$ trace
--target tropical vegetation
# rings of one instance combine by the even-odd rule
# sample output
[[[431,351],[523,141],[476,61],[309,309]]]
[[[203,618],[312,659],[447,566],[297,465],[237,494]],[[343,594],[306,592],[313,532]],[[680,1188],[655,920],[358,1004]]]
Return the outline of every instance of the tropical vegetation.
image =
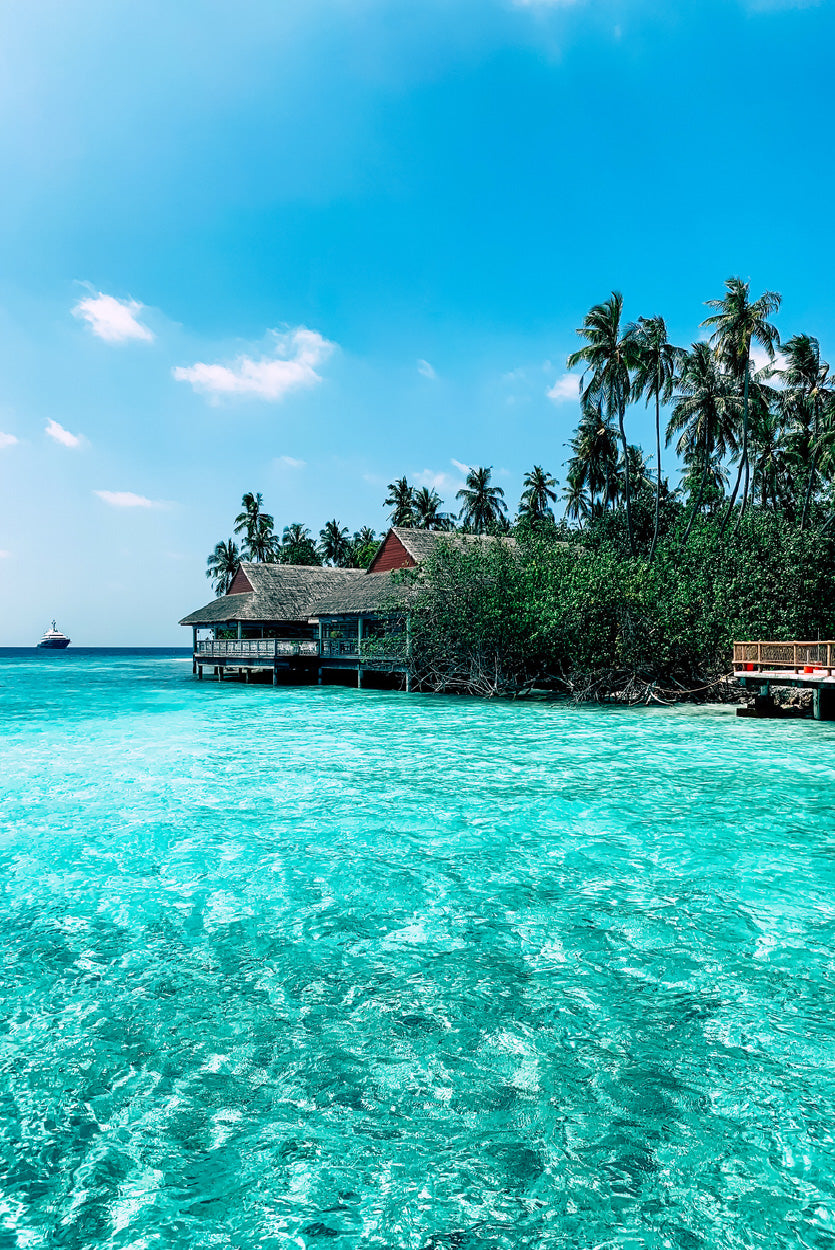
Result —
[[[733,634],[834,634],[835,566],[835,384],[817,338],[800,330],[782,339],[776,323],[782,300],[774,290],[753,294],[747,281],[731,276],[720,296],[710,299],[697,336],[689,346],[673,342],[666,320],[656,313],[626,321],[623,296],[616,291],[590,308],[576,331],[582,343],[567,359],[567,368],[579,371],[579,408],[561,484],[541,463],[526,472],[515,512],[489,466],[470,466],[449,510],[434,484],[413,485],[405,475],[390,481],[383,503],[389,525],[516,539],[515,543],[438,544],[436,557],[418,575],[426,613],[415,617],[414,656],[431,688],[516,689],[530,681],[555,682],[576,691],[710,687],[727,670]],[[241,552],[232,538],[216,544],[206,571],[220,594],[228,587],[238,558],[368,567],[382,537],[368,526],[351,534],[336,518],[324,524],[317,541],[301,523],[286,526],[279,541],[260,493],[247,493],[234,525]],[[631,433],[638,404],[652,409],[654,446],[648,457]]]

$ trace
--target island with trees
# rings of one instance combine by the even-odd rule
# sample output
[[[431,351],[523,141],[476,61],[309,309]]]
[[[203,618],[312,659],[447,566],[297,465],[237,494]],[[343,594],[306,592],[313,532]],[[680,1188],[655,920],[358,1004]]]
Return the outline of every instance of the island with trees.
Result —
[[[487,466],[473,466],[449,507],[434,490],[394,479],[384,501],[390,525],[443,535],[420,566],[390,575],[391,617],[402,617],[408,599],[412,688],[486,694],[552,690],[584,699],[660,700],[716,697],[730,670],[734,638],[832,638],[835,628],[835,388],[817,338],[803,331],[782,337],[776,324],[782,297],[769,290],[753,298],[748,283],[734,276],[720,298],[709,300],[698,338],[688,347],[672,344],[662,316],[625,320],[623,298],[618,292],[591,308],[577,331],[581,344],[566,363],[579,377],[579,412],[562,485],[539,463],[527,472],[515,511]],[[218,595],[226,594],[242,561],[367,570],[383,537],[368,525],[352,533],[334,517],[315,536],[300,522],[287,523],[279,534],[259,492],[245,495],[231,537],[216,544],[206,571]],[[630,419],[636,405],[649,405],[654,417],[655,443],[649,455],[629,437]]]

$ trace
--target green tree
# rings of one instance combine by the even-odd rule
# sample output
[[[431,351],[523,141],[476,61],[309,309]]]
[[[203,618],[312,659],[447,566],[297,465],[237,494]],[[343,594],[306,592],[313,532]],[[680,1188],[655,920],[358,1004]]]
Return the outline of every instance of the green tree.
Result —
[[[585,521],[592,515],[594,504],[586,488],[586,481],[579,467],[569,468],[567,476],[566,486],[561,496],[564,507],[566,519],[581,522]]]
[[[784,409],[797,418],[801,426],[810,431],[808,451],[807,480],[802,509],[801,528],[805,530],[814,489],[815,478],[820,449],[821,416],[831,405],[833,393],[829,380],[829,364],[821,358],[819,341],[811,335],[793,335],[781,348],[786,365],[779,373],[786,387],[783,398]]]
[[[216,543],[213,551],[207,560],[206,577],[212,581],[213,588],[218,596],[226,594],[233,580],[240,563],[240,553],[238,547],[233,538]]]
[[[273,529],[273,519],[269,514],[263,513],[258,516],[251,529],[249,529],[242,545],[242,553],[247,559],[257,562],[270,562],[280,558],[280,543]]]
[[[263,498],[261,493],[246,492],[242,498],[242,510],[235,519],[234,532],[243,536],[242,552],[248,559],[259,562],[271,560],[276,556],[277,542],[274,532],[274,518],[263,509]]]
[[[350,550],[346,561],[350,566],[358,568],[367,568],[374,558],[381,542],[372,527],[365,526],[354,533],[350,543]]]
[[[414,489],[408,482],[405,475],[388,485],[388,495],[384,502],[384,507],[392,508],[388,518],[393,527],[411,527],[414,522]]]
[[[336,519],[327,522],[320,532],[320,542],[319,547],[322,558],[325,562],[340,567],[347,566],[350,546],[347,527],[342,527]]]
[[[482,534],[502,527],[505,519],[506,507],[503,488],[491,484],[492,467],[474,467],[469,470],[466,478],[465,487],[456,493],[456,499],[462,503],[461,516],[466,528],[473,533]]]
[[[582,405],[580,423],[570,443],[573,454],[568,465],[569,486],[567,493],[578,500],[583,492],[587,491],[587,512],[582,515],[594,516],[616,502],[618,493],[617,482],[618,451],[616,433],[603,412],[601,403],[594,404],[587,401]],[[600,500],[599,509],[595,499],[599,494]],[[582,510],[575,515],[580,517]]]
[[[780,340],[778,330],[768,319],[780,309],[781,297],[778,292],[766,291],[754,301],[750,297],[750,284],[737,277],[732,277],[725,282],[726,292],[724,298],[706,301],[706,306],[715,309],[715,313],[704,320],[701,325],[714,329],[711,341],[727,371],[742,391],[742,432],[739,468],[734,488],[720,534],[730,517],[744,476],[740,517],[744,514],[747,503],[750,472],[748,447],[749,425],[749,397],[752,343],[759,343],[772,362]]]
[[[519,510],[519,518],[530,522],[553,521],[554,516],[551,504],[556,501],[556,480],[540,466],[534,465],[524,478]]]
[[[654,399],[656,443],[656,486],[654,530],[648,558],[649,562],[653,560],[658,538],[662,477],[660,407],[670,401],[674,391],[677,369],[683,355],[682,351],[669,342],[666,324],[663,317],[657,316],[649,318],[641,318],[627,329],[627,334],[633,338],[634,354],[632,393],[634,398],[644,397],[647,406]]]
[[[667,446],[677,433],[676,452],[688,465],[688,478],[693,507],[681,542],[687,542],[694,520],[706,498],[710,474],[729,452],[736,453],[738,449],[736,429],[737,401],[732,383],[723,371],[719,359],[706,342],[697,342],[684,354],[680,367],[673,407],[666,431]],[[692,487],[697,479],[699,484],[694,493]]]
[[[567,366],[570,370],[582,364],[584,370],[581,380],[581,402],[599,403],[607,419],[617,419],[624,467],[624,495],[627,531],[631,554],[636,554],[631,512],[631,491],[627,437],[625,429],[625,412],[631,397],[631,373],[635,363],[635,338],[621,330],[623,298],[619,292],[613,292],[609,299],[591,308],[576,333],[586,340],[586,345],[568,357]]]
[[[281,562],[290,565],[321,565],[321,559],[310,531],[300,523],[292,523],[284,528],[281,542],[280,555]]]
[[[413,491],[413,524],[418,529],[447,531],[451,528],[452,520],[449,514],[442,510],[442,500],[436,491],[425,486]]]

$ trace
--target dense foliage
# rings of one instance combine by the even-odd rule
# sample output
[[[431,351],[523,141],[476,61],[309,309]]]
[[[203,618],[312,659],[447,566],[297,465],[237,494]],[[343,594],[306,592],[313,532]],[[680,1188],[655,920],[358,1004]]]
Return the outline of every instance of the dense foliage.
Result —
[[[625,322],[623,297],[617,292],[591,308],[576,331],[583,344],[566,362],[579,370],[579,417],[566,468],[563,522],[555,521],[556,481],[540,464],[527,473],[514,518],[489,466],[470,467],[455,500],[459,513],[448,512],[434,488],[412,486],[404,475],[389,484],[385,503],[391,525],[512,539],[513,543],[472,541],[441,544],[426,568],[406,577],[417,597],[411,649],[415,677],[427,688],[479,691],[519,690],[538,682],[553,685],[586,697],[610,693],[644,695],[712,687],[730,666],[734,637],[812,638],[835,635],[835,389],[816,337],[798,332],[782,341],[775,322],[782,298],[772,290],[753,297],[747,282],[732,276],[700,325],[704,336],[687,348],[673,345],[660,315]],[[239,558],[369,567],[379,537],[368,527],[351,535],[335,518],[324,526],[316,543],[305,526],[291,525],[278,540],[260,494],[247,494],[235,523],[242,549],[231,538],[216,545],[206,568],[220,594],[228,587]],[[639,402],[653,408],[656,442],[651,460],[629,438],[630,413]],[[672,487],[664,473],[662,443],[678,457],[678,485]]]
[[[581,537],[566,528],[546,534],[530,528],[514,543],[440,544],[423,571],[403,577],[418,595],[411,614],[411,652],[414,675],[424,689],[482,693],[517,693],[533,686],[565,691],[584,699],[614,695],[642,699],[713,695],[717,681],[729,672],[734,638],[832,637],[835,626],[835,540],[818,538],[774,514],[748,513],[732,541],[720,538],[717,520],[698,519],[684,548],[680,542],[687,512],[679,505],[671,507],[673,525],[659,537],[653,562],[626,553],[627,529],[604,519],[588,524]],[[635,501],[636,532],[653,529],[654,501],[649,491]]]

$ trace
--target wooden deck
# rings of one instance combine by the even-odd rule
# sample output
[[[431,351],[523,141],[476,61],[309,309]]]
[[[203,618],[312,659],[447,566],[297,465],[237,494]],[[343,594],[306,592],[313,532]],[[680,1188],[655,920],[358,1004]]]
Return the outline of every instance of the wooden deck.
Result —
[[[193,646],[192,671],[202,680],[204,666],[213,669],[215,678],[222,681],[225,674],[243,674],[248,681],[251,674],[272,670],[273,683],[277,685],[281,670],[292,680],[318,679],[321,685],[323,669],[356,672],[358,687],[363,685],[363,673],[386,673],[406,677],[406,686],[410,688],[405,656],[380,654],[371,647],[365,655],[361,635],[339,638],[303,639],[241,639],[201,639]]]
[[[772,687],[790,687],[813,690],[813,716],[819,720],[835,720],[835,640],[750,640],[734,642],[733,666],[734,676],[742,687],[756,691],[757,701],[766,716]]]

